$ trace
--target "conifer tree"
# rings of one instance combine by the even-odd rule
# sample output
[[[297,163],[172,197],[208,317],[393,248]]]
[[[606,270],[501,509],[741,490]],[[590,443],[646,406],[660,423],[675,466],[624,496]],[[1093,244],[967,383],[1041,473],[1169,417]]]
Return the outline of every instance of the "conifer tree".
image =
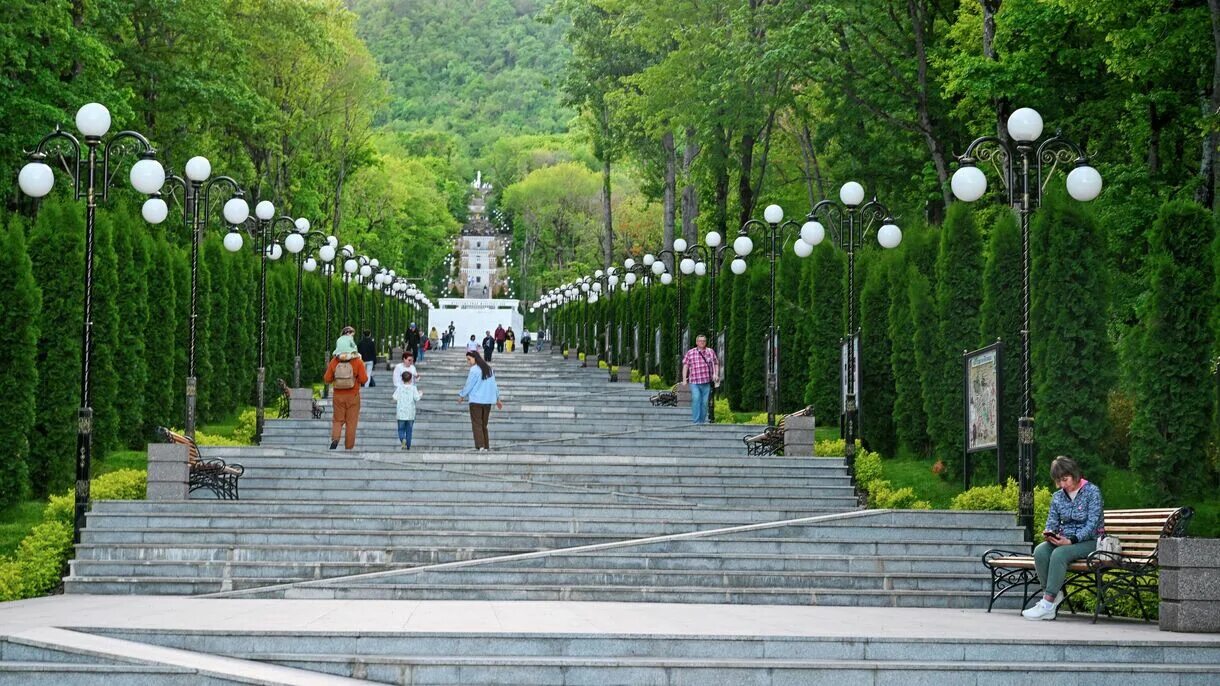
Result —
[[[119,327],[117,332],[118,362],[122,370],[121,385],[115,401],[119,445],[126,447],[142,447],[144,417],[145,387],[147,382],[149,357],[146,345],[149,320],[148,289],[148,256],[146,248],[146,229],[128,214],[122,214],[114,237],[114,252],[122,273],[118,281],[117,299]]]
[[[1143,306],[1143,329],[1138,358],[1135,416],[1132,425],[1131,468],[1143,477],[1140,481],[1151,501],[1159,505],[1171,505],[1172,498],[1203,493],[1214,480],[1207,461],[1200,458],[1213,430],[1212,352],[1216,337],[1210,323],[1216,277],[1210,248],[1217,230],[1211,213],[1202,207],[1185,201],[1171,201],[1162,205],[1149,237],[1150,296]]]
[[[777,317],[780,340],[779,372],[780,376],[780,410],[785,413],[794,411],[804,406],[804,395],[809,373],[808,311],[811,289],[806,286],[805,278],[810,260],[792,258],[779,261],[777,273]]]
[[[92,374],[92,404],[94,408],[93,439],[95,456],[103,459],[108,452],[119,447],[119,411],[117,404],[120,391],[120,364],[126,374],[124,355],[118,348],[120,322],[116,295],[120,295],[118,265],[114,244],[114,235],[118,229],[113,214],[100,212],[96,222],[93,320],[94,326]]]
[[[842,253],[833,246],[825,244],[815,248],[810,258],[811,287],[812,291],[809,312],[809,369],[805,397],[806,404],[813,405],[815,414],[820,424],[832,426],[838,423],[841,413],[841,342],[845,333],[843,314],[845,295],[845,259]]]
[[[181,323],[179,316],[179,295],[175,273],[175,251],[160,232],[155,232],[144,239],[148,247],[147,282],[149,286],[148,318],[144,333],[147,357],[147,380],[144,390],[143,436],[151,438],[157,427],[181,426],[181,415],[174,412],[180,393],[176,392],[180,385],[176,364],[182,346],[178,334]]]
[[[940,371],[935,374],[933,392],[938,400],[934,412],[929,414],[929,427],[937,457],[947,466],[943,476],[949,478],[960,477],[964,442],[962,352],[975,348],[979,334],[979,312],[982,298],[981,287],[983,260],[983,244],[970,208],[966,203],[957,203],[949,208],[942,230],[937,262],[936,312],[938,325],[937,356],[933,366]]]
[[[890,283],[890,304],[886,323],[891,344],[891,365],[894,381],[894,404],[893,419],[895,435],[898,442],[917,454],[926,456],[930,449],[920,376],[915,356],[915,339],[917,322],[911,316],[911,300],[908,292],[910,271],[914,268],[908,264],[906,252],[904,248],[895,258]]]
[[[725,312],[728,369],[724,384],[725,395],[734,411],[742,411],[757,409],[745,407],[742,402],[742,392],[745,379],[745,357],[755,349],[747,334],[748,322],[749,271],[739,276],[728,271],[726,280],[730,288],[731,304]]]
[[[1068,455],[1076,459],[1090,477],[1101,482],[1104,476],[1098,450],[1107,425],[1107,396],[1114,379],[1114,355],[1107,334],[1108,277],[1106,271],[1105,241],[1095,221],[1082,204],[1068,198],[1062,190],[1046,196],[1043,207],[1034,217],[1032,241],[1032,363],[1038,474],[1046,474],[1051,460],[1057,455]]]
[[[874,253],[868,256],[871,265],[860,296],[862,399],[867,397],[867,405],[860,404],[861,441],[870,449],[886,457],[894,457],[897,453],[897,438],[894,425],[895,381],[891,364],[892,348],[888,328],[888,315],[891,305],[891,271],[899,261],[900,255]]]
[[[997,218],[988,242],[987,256],[983,274],[983,299],[980,312],[980,346],[989,345],[999,339],[1003,342],[1002,368],[1004,376],[999,420],[1000,447],[1005,457],[1007,476],[1015,475],[1017,452],[1017,422],[1020,414],[1021,392],[1021,294],[1022,282],[1020,231],[1016,216],[1011,212],[1003,212]],[[977,461],[978,477],[993,473],[992,461]],[[982,483],[982,478],[975,478],[976,483]]]
[[[737,336],[742,348],[742,368],[740,406],[743,410],[762,410],[766,408],[766,366],[767,344],[766,339],[770,315],[770,296],[769,267],[764,261],[757,261],[743,277],[746,286],[744,308],[740,315],[744,315],[744,326],[740,327]]]
[[[190,278],[189,249],[175,245],[168,246],[173,272],[176,311],[174,320],[177,324],[174,351],[174,369],[171,381],[173,402],[172,427],[184,428],[185,419],[185,380],[187,372],[188,324],[190,316]]]
[[[927,276],[911,263],[907,269],[907,293],[911,326],[911,338],[923,415],[927,420],[925,439],[927,447],[923,454],[931,454],[934,448],[931,432],[931,416],[940,409],[939,383],[936,375],[944,373],[938,355],[937,341],[939,327],[931,284]]]
[[[39,386],[39,371],[35,362],[41,324],[41,295],[34,278],[32,264],[27,249],[23,223],[15,214],[0,226],[0,292],[5,294],[4,306],[0,308],[0,387],[5,389],[0,398],[0,445],[6,446],[5,458],[0,461],[0,507],[5,507],[23,498],[29,491],[30,434],[35,424],[36,400],[35,395]]]
[[[210,419],[220,419],[234,410],[228,366],[236,362],[228,348],[230,320],[227,316],[231,300],[236,296],[230,292],[231,273],[230,269],[231,257],[223,248],[218,238],[212,236],[204,243],[200,262],[207,265],[208,277],[208,289],[201,291],[200,311],[207,309],[206,347],[201,350],[207,357],[208,376],[199,376],[200,415]],[[202,329],[198,334],[202,342],[205,335]]]
[[[30,434],[30,455],[29,470],[33,495],[40,497],[65,489],[73,482],[77,413],[79,404],[84,246],[84,221],[77,208],[63,201],[51,200],[42,204],[29,239],[29,249],[34,275],[42,295],[38,347],[30,358],[36,361],[39,376],[34,429]]]

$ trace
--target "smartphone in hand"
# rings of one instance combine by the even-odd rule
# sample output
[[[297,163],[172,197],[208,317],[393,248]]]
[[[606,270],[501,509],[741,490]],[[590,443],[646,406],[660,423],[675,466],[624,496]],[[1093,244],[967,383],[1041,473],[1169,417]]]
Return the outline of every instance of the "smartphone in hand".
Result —
[[[1058,537],[1056,533],[1052,531],[1043,531],[1042,534],[1045,539],[1049,539]]]

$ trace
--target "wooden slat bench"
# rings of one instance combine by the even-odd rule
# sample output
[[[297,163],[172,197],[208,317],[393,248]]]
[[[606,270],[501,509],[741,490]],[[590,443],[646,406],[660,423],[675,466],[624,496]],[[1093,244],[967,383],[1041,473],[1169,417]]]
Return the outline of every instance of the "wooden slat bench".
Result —
[[[188,493],[203,489],[209,490],[219,499],[239,500],[239,479],[244,473],[244,466],[234,463],[228,463],[218,458],[204,458],[194,440],[162,426],[159,431],[168,442],[186,446],[189,458],[189,470]]]
[[[813,415],[813,406],[808,406],[796,412],[782,416],[775,427],[766,427],[760,434],[748,435],[742,438],[747,450],[747,455],[756,456],[782,455],[785,443],[784,438],[784,430],[785,420],[789,417],[801,417]]]
[[[1194,511],[1188,508],[1106,510],[1104,514],[1105,534],[1118,538],[1123,546],[1120,554],[1097,551],[1070,564],[1063,590],[1065,597],[1064,604],[1074,613],[1074,600],[1081,594],[1092,593],[1096,599],[1093,622],[1103,610],[1110,617],[1109,606],[1120,597],[1133,597],[1144,619],[1151,620],[1141,599],[1142,592],[1157,592],[1158,549],[1162,538],[1183,536]],[[1024,608],[1041,590],[1031,553],[992,549],[983,554],[982,561],[992,575],[992,590],[988,608],[989,613],[996,600],[1015,587],[1022,587]]]

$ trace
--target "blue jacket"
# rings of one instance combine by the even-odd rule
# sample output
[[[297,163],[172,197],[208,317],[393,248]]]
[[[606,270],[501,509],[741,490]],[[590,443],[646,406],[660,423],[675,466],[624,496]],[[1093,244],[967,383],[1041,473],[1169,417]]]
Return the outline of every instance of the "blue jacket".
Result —
[[[1100,489],[1091,482],[1086,482],[1077,493],[1074,499],[1069,498],[1066,492],[1060,489],[1052,495],[1047,522],[1044,530],[1056,532],[1074,543],[1096,539],[1104,528],[1104,520],[1103,516],[1104,506]]]
[[[482,379],[482,373],[479,366],[475,365],[470,367],[465,385],[459,393],[460,397],[472,403],[483,404],[495,404],[498,400],[498,388],[494,374],[486,379]]]

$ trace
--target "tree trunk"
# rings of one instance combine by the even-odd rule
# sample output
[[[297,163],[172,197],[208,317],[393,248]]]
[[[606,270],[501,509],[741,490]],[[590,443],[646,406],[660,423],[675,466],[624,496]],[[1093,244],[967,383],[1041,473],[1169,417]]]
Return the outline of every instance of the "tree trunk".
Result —
[[[816,151],[812,139],[812,135],[807,123],[802,123],[801,129],[797,135],[802,155],[808,202],[810,209],[821,199],[826,197],[825,188]]]
[[[991,61],[998,62],[999,58],[994,46],[996,27],[996,15],[1000,10],[1003,0],[980,0],[983,13],[983,56]],[[1006,97],[998,97],[993,99],[996,116],[996,134],[1004,143],[1009,143],[1006,126],[1006,121],[1011,112],[1011,105]]]
[[[918,88],[917,93],[917,113],[919,125],[922,130],[934,163],[943,200],[943,206],[947,209],[951,202],[951,197],[944,144],[936,137],[929,105],[928,60],[925,31],[928,19],[926,5],[913,1],[909,6],[912,23],[917,71]]]
[[[714,140],[715,152],[713,162],[714,192],[714,205],[713,228],[720,233],[725,241],[733,240],[728,234],[727,219],[729,184],[729,170],[728,133],[722,125],[717,125],[714,130]]]
[[[665,157],[664,189],[663,206],[663,249],[672,249],[675,231],[676,215],[676,181],[677,167],[674,136],[672,132],[666,132],[661,141]],[[667,257],[665,261],[668,270],[673,274],[673,258]]]
[[[614,237],[611,200],[611,163],[608,152],[604,155],[602,171],[602,200],[604,229],[603,252],[603,266],[611,266],[614,262],[613,247]]]
[[[682,171],[685,181],[682,196],[681,212],[682,216],[682,235],[689,245],[698,244],[696,221],[698,214],[698,206],[697,185],[691,181],[691,173],[694,160],[699,152],[699,147],[695,137],[696,133],[693,128],[688,127],[685,133],[686,139],[683,157],[683,166]]]
[[[741,213],[739,219],[738,226],[743,225],[751,218],[756,200],[752,183],[753,151],[756,141],[754,136],[751,132],[747,131],[742,134],[739,150],[739,179],[738,188]]]
[[[1210,120],[1207,134],[1203,140],[1203,145],[1200,170],[1201,182],[1195,200],[1209,209],[1214,209],[1216,180],[1215,164],[1218,146],[1220,146],[1220,124],[1217,120],[1220,116],[1220,0],[1208,0],[1210,12],[1214,50],[1213,73],[1209,100],[1204,105],[1207,109],[1205,120]]]

